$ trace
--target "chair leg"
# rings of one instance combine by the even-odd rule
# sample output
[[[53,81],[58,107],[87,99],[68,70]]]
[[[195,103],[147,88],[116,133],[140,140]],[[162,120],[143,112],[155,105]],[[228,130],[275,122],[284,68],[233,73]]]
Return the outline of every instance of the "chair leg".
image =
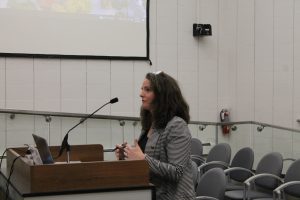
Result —
[[[248,188],[247,185],[244,185],[243,196],[243,200],[248,200],[247,193]]]
[[[277,200],[277,196],[275,192],[273,192],[273,200]],[[279,199],[278,198],[278,200],[279,200]]]

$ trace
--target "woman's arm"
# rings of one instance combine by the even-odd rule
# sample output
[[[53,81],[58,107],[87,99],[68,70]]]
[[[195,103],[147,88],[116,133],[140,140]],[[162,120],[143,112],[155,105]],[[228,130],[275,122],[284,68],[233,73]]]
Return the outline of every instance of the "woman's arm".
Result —
[[[177,182],[183,174],[184,170],[188,165],[190,159],[191,139],[191,135],[187,125],[183,119],[176,117],[168,123],[164,133],[161,133],[167,135],[163,145],[164,145],[165,154],[167,155],[166,162],[163,162],[147,155],[145,157],[150,166],[151,172],[165,179]]]

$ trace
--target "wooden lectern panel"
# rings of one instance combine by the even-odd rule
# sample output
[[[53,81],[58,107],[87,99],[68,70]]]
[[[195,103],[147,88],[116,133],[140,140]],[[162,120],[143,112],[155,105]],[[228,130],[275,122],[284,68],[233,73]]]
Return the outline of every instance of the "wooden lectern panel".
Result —
[[[72,145],[71,147],[70,156],[70,160],[73,161],[89,162],[94,161],[103,161],[103,156],[104,158],[103,151],[103,146],[101,145]],[[50,151],[54,158],[57,156],[60,148],[60,146],[50,146]],[[67,154],[65,150],[62,155],[58,158],[55,159],[55,162],[62,162],[67,160]]]
[[[65,191],[84,190],[108,188],[117,188],[137,186],[149,186],[149,170],[147,162],[143,160],[141,161],[128,160],[120,161],[103,161],[103,147],[98,145],[79,145],[75,146],[72,146],[71,153],[71,163],[62,162],[44,165],[29,165],[25,158],[19,159],[15,162],[13,174],[11,180],[20,192],[25,193],[33,193],[54,192]],[[7,168],[9,171],[13,159],[15,158],[27,149],[18,148],[8,149],[7,156]],[[49,149],[56,151],[56,147],[52,147]],[[62,157],[59,161],[62,161],[66,158]],[[98,151],[102,148],[102,152]]]

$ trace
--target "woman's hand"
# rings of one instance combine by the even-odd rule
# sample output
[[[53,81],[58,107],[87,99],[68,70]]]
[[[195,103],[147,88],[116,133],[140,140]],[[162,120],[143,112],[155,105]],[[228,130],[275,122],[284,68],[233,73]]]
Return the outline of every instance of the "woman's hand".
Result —
[[[126,159],[124,157],[124,149],[127,145],[127,142],[124,142],[124,143],[120,145],[118,143],[115,148],[115,149],[114,153],[115,151],[115,155],[118,160],[122,160]]]
[[[125,148],[124,147],[124,152],[125,158],[129,159],[130,160],[143,160],[145,159],[145,155],[142,151],[138,144],[138,142],[135,138],[134,143],[134,144],[135,145],[131,146],[127,144]]]

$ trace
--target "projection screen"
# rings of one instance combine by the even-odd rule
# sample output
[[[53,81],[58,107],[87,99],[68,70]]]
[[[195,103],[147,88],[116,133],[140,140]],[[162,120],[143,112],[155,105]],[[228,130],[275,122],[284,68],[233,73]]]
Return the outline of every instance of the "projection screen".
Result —
[[[124,58],[149,59],[149,8],[147,0],[0,0],[0,54],[3,55],[66,56],[74,56],[116,58]]]

